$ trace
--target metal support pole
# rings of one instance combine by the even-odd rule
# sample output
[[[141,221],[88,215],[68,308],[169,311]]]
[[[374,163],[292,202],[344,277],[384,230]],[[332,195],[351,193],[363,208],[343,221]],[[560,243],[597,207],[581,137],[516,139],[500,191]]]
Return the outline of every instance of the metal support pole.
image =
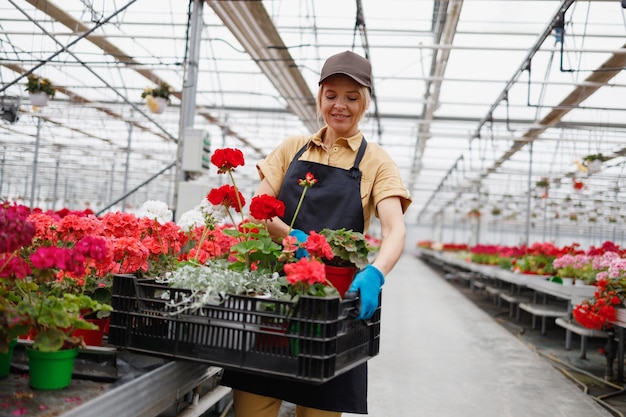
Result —
[[[605,351],[606,363],[604,379],[608,381],[614,381],[616,380],[613,367],[616,357],[619,357],[619,348],[615,340],[615,330],[611,328],[607,330],[608,337],[607,342],[604,349]],[[622,365],[618,363],[618,369]]]
[[[56,210],[57,194],[58,181],[59,177],[60,159],[57,159],[56,164],[55,171],[54,184],[53,188],[52,209],[53,211]]]
[[[123,187],[123,195],[125,196],[122,202],[122,212],[126,212],[126,199],[128,183],[129,169],[130,159],[131,145],[132,131],[133,125],[129,123],[128,134],[127,146],[126,153],[126,162]]]
[[[63,206],[64,207],[66,207],[68,202],[68,179],[67,177],[65,178],[64,187]]]
[[[530,220],[531,214],[532,188],[532,176],[533,168],[532,170],[533,162],[533,142],[530,142],[529,147],[529,162],[528,175],[527,202],[526,216],[525,235],[525,244],[529,244],[530,240]]]
[[[0,198],[2,198],[2,190],[4,182],[4,171],[6,155],[6,144],[3,148],[2,160],[0,166]]]
[[[107,201],[111,201],[113,198],[113,187],[114,183],[115,165],[115,159],[116,161],[115,154],[112,163],[110,181]]]
[[[32,176],[31,186],[30,201],[30,210],[34,209],[35,193],[37,177],[38,159],[41,126],[42,118],[38,116],[37,121],[37,126],[35,147],[34,156]]]
[[[188,54],[185,58],[185,77],[183,85],[181,100],[178,144],[176,161],[175,176],[175,183],[173,203],[174,218],[176,218],[176,210],[178,202],[179,186],[179,182],[186,180],[184,171],[181,168],[184,143],[184,133],[186,128],[193,127],[196,110],[196,101],[198,70],[198,65],[200,50],[202,27],[202,23],[203,0],[192,0],[193,7],[190,22],[190,31],[189,44],[187,49]]]

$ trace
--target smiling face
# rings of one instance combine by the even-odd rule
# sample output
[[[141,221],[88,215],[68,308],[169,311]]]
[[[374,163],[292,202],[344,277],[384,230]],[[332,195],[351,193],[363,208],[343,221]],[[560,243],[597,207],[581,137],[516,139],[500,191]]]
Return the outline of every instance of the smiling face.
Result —
[[[321,115],[328,127],[327,135],[335,139],[339,137],[348,137],[352,136],[358,132],[358,124],[367,109],[368,100],[364,93],[367,92],[367,88],[363,87],[348,76],[340,75],[334,75],[325,80],[321,86],[318,101],[319,111]]]

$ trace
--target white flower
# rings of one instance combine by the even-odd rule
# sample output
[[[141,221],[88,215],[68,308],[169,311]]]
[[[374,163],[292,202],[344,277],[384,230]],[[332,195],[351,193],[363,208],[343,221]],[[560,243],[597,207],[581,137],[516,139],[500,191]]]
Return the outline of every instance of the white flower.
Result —
[[[160,201],[154,200],[150,200],[143,203],[137,214],[138,217],[146,217],[155,220],[161,224],[164,224],[173,220],[173,212],[168,207],[166,203]]]
[[[177,225],[186,233],[190,232],[196,228],[204,226],[205,222],[204,216],[202,212],[198,210],[194,209],[195,210],[190,210],[182,214],[180,218],[177,222]]]
[[[226,207],[222,205],[214,205],[209,202],[207,198],[203,198],[199,206],[196,207],[196,210],[200,210],[205,216],[209,216],[213,218],[217,224],[225,219],[228,215]]]

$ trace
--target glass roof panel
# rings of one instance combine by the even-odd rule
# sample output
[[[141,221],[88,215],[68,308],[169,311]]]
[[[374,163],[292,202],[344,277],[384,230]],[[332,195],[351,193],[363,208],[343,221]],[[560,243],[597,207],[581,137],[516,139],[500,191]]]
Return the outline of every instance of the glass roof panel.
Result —
[[[465,213],[474,205],[507,207],[511,227],[525,228],[523,214],[542,209],[536,215],[567,228],[575,225],[565,216],[553,217],[573,196],[586,203],[600,195],[606,207],[624,206],[623,177],[625,139],[624,102],[626,83],[624,53],[625,12],[618,1],[516,1],[312,0],[265,0],[260,3],[269,18],[255,17],[264,29],[253,28],[246,18],[257,2],[204,2],[202,11],[197,62],[192,62],[195,31],[192,18],[193,4],[174,0],[132,0],[125,2],[46,1],[0,0],[0,156],[3,160],[1,197],[45,208],[83,208],[87,203],[94,211],[137,207],[148,198],[175,204],[176,158],[184,119],[210,134],[211,147],[237,147],[243,149],[247,164],[239,172],[242,190],[251,195],[259,181],[254,165],[287,136],[310,133],[318,124],[299,117],[292,106],[315,96],[320,69],[327,56],[347,49],[368,56],[373,65],[375,98],[361,127],[367,139],[381,144],[396,161],[415,201],[406,217],[407,224],[428,226],[440,221],[466,223]],[[48,106],[34,110],[24,89],[25,75],[31,72],[50,79],[59,90]],[[164,113],[152,114],[140,94],[164,80],[175,90]],[[281,91],[280,82],[292,78],[284,68],[273,75],[268,68],[285,64],[278,54],[288,54],[306,89]],[[583,158],[593,152],[609,156],[600,174],[584,173]],[[551,181],[550,198],[537,200],[533,184],[544,175]],[[210,170],[190,179],[209,187],[224,180]],[[193,92],[197,111],[188,119],[184,113],[184,91]],[[622,208],[600,217],[604,226],[609,216],[626,219]],[[198,79],[185,82],[190,64],[197,65]],[[233,13],[229,24],[220,18],[219,7]],[[572,184],[584,178],[585,188],[574,193]],[[275,58],[254,59],[255,55]]]

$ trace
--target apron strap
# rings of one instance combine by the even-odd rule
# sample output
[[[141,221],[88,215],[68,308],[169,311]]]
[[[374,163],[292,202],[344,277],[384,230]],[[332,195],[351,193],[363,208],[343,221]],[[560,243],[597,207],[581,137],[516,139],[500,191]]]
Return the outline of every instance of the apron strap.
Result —
[[[352,178],[360,178],[361,174],[360,169],[359,171],[359,166],[362,159],[367,146],[367,143],[364,137],[363,137],[356,157],[354,163],[353,167],[350,170]]]

